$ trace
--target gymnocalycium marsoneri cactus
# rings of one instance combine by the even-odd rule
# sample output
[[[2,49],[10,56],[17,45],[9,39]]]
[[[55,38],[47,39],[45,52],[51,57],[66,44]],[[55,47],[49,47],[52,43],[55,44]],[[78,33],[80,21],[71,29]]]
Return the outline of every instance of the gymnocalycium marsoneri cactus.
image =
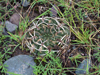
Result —
[[[30,50],[31,53],[42,55],[45,55],[45,53],[50,51],[59,52],[59,50],[55,50],[54,48],[55,44],[56,46],[60,46],[62,48],[66,47],[67,46],[68,46],[67,42],[69,41],[70,35],[70,30],[66,24],[64,23],[63,22],[61,18],[54,17],[56,18],[50,17],[41,17],[43,18],[39,18],[35,20],[34,19],[33,26],[29,27],[28,31],[27,29],[26,39],[25,41],[27,46]]]

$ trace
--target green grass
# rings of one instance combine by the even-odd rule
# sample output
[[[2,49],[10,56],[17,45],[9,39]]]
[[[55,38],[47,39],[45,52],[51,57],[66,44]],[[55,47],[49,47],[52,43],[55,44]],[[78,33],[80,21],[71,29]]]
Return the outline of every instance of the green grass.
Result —
[[[38,3],[42,3],[40,4],[46,5],[48,2],[51,6],[54,4],[56,5],[64,8],[63,12],[62,13],[62,9],[58,9],[54,8],[57,10],[58,14],[59,17],[64,19],[63,22],[67,24],[69,26],[70,30],[73,35],[70,37],[74,36],[77,38],[74,40],[71,39],[71,41],[70,45],[73,46],[80,46],[85,48],[87,56],[83,56],[79,54],[75,54],[75,56],[71,57],[69,54],[67,59],[66,57],[66,64],[69,58],[74,65],[75,63],[74,70],[73,67],[67,67],[63,64],[62,63],[61,57],[60,55],[61,53],[54,56],[53,55],[52,53],[48,54],[42,58],[43,57],[37,57],[37,59],[40,63],[36,66],[33,67],[34,69],[33,73],[37,75],[41,74],[45,75],[50,74],[48,75],[59,74],[63,74],[63,75],[69,72],[73,74],[81,61],[80,60],[80,59],[84,60],[83,59],[87,58],[91,59],[94,63],[92,63],[92,68],[95,70],[89,73],[90,75],[95,74],[99,75],[100,73],[99,68],[100,70],[100,64],[98,68],[97,63],[98,62],[94,62],[91,58],[91,57],[95,57],[96,61],[100,62],[100,56],[99,58],[100,50],[99,52],[100,46],[100,35],[98,37],[98,34],[100,34],[100,28],[100,24],[98,20],[100,17],[100,1],[98,0],[81,0],[77,2],[76,1],[76,0],[69,1],[59,0],[48,0],[50,1],[44,0],[35,0],[30,3],[30,8],[32,9]],[[25,33],[28,28],[32,23],[33,21],[42,16],[44,16],[48,14],[49,13],[50,15],[50,8],[47,9],[49,10],[47,10],[41,14],[31,21],[29,21],[29,17],[28,16],[25,18],[21,17],[21,21],[19,27],[19,31],[15,31],[17,32],[15,34],[9,33],[11,35],[7,36],[2,34],[2,29],[4,26],[5,25],[0,25],[0,49],[2,49],[5,51],[0,51],[0,68],[2,73],[6,73],[6,69],[4,67],[3,62],[9,58],[10,58],[9,54],[12,55],[16,48],[21,46],[22,51],[23,50],[27,47],[25,47],[25,43],[24,41],[26,33]],[[11,7],[7,12],[7,6],[3,7],[0,6],[0,21],[4,22],[4,21],[8,20],[11,16],[10,14],[13,14],[16,9],[14,9],[14,3],[16,3],[16,0],[0,0],[0,3],[4,2],[6,5],[6,3],[10,3]],[[4,42],[8,36],[12,42],[11,45],[16,45],[13,51],[12,53],[10,46],[6,44],[10,42],[8,41]],[[94,50],[99,51],[93,55],[91,52],[94,52]],[[22,10],[24,10],[24,8],[22,6],[18,7]],[[17,33],[20,31],[22,31],[22,34],[20,35]],[[16,44],[12,41],[16,41],[18,43]],[[8,18],[6,18],[6,15],[8,15]],[[43,65],[43,62],[45,62],[45,65]],[[7,51],[6,48],[6,47],[8,47]],[[66,50],[65,52],[68,50],[66,49],[64,50]],[[20,12],[17,11],[19,14]],[[4,14],[1,13],[4,12]],[[71,51],[70,55],[72,53]],[[97,28],[98,26],[99,28]],[[22,14],[21,15],[22,17]]]

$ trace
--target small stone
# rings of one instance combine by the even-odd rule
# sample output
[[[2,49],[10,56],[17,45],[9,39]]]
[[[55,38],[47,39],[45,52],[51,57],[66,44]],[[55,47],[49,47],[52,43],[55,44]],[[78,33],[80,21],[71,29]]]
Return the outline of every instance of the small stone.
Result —
[[[16,74],[27,75],[34,75],[33,72],[34,69],[30,66],[34,66],[35,64],[33,57],[31,57],[27,55],[19,55],[14,57],[13,57],[4,62],[4,64],[8,65],[8,67],[4,67],[7,69],[7,72],[11,72]],[[11,75],[9,74],[7,73],[7,75]]]
[[[100,36],[98,33],[98,38],[99,40]]]
[[[75,50],[76,48],[76,46],[73,46],[72,49]]]
[[[71,49],[67,50],[68,54],[71,50],[69,50]]]
[[[15,31],[18,27],[17,25],[10,23],[12,22],[6,21],[5,24],[7,31],[11,32],[11,33]]]
[[[27,7],[30,3],[30,1],[28,0],[29,1],[25,0],[21,0],[23,1],[21,3],[23,7]]]
[[[17,13],[15,13],[11,16],[10,21],[10,22],[17,25],[18,27],[19,25],[20,19],[20,15]]]
[[[85,59],[80,63],[82,64],[79,64],[78,68],[75,73],[78,75],[82,75],[86,74],[86,71],[88,67],[88,71],[91,66],[91,61],[89,59]]]
[[[50,16],[55,17],[57,17],[57,8],[55,4],[53,7],[52,5],[51,12]]]

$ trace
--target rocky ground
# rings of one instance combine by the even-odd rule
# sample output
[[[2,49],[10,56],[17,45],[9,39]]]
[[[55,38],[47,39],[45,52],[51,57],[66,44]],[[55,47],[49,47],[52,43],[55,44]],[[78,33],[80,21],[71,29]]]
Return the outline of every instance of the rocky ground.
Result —
[[[56,17],[63,18],[64,16],[68,19],[66,19],[73,28],[71,30],[71,27],[69,25],[70,31],[70,37],[67,41],[68,45],[64,48],[63,49],[59,46],[56,45],[52,48],[54,49],[61,50],[60,53],[57,54],[58,57],[60,57],[60,61],[62,61],[62,67],[65,68],[72,68],[70,69],[66,69],[69,71],[64,73],[68,75],[73,75],[78,74],[76,75],[82,74],[86,74],[87,65],[88,63],[88,69],[90,73],[92,73],[99,70],[98,69],[97,66],[99,66],[99,57],[98,55],[100,47],[100,17],[99,18],[98,15],[100,16],[100,13],[99,13],[95,10],[94,14],[90,11],[88,12],[87,13],[88,9],[96,9],[94,6],[94,8],[87,5],[88,8],[84,8],[83,10],[83,6],[80,6],[76,3],[80,3],[81,5],[81,0],[68,1],[64,1],[67,3],[65,4],[69,3],[69,5],[64,5],[67,6],[68,6],[69,11],[65,10],[65,7],[60,5],[60,2],[56,1],[50,1],[46,3],[38,2],[34,5],[34,1],[32,4],[32,1],[29,2],[26,0],[23,2],[25,0],[20,1],[16,0],[16,2],[12,1],[11,2],[9,1],[6,2],[1,0],[0,5],[0,29],[0,40],[1,38],[0,45],[0,54],[1,56],[0,63],[1,61],[0,65],[5,62],[6,63],[9,65],[10,65],[9,70],[11,72],[15,72],[16,70],[16,73],[20,71],[18,69],[14,69],[13,69],[15,62],[17,65],[17,67],[15,68],[19,68],[20,65],[21,70],[19,74],[32,75],[31,74],[33,69],[28,65],[24,63],[19,61],[19,60],[23,61],[29,64],[30,63],[32,63],[33,66],[37,64],[39,64],[39,62],[37,62],[37,56],[33,53],[30,53],[30,51],[24,42],[26,40],[24,40],[18,37],[22,37],[27,29],[31,26],[33,20],[42,14],[43,15],[42,17],[48,16],[49,17]],[[81,29],[82,23],[84,24],[84,32],[86,32],[86,30],[90,30],[90,32],[84,33],[83,33]],[[80,13],[81,11],[81,15],[77,15],[75,14],[77,10],[82,10],[78,12]],[[1,75],[5,74],[1,71],[3,71],[3,67],[1,67],[0,70],[1,70],[0,75]],[[27,25],[24,30],[22,25],[24,24],[24,26]],[[79,68],[84,70],[72,69],[75,68]],[[49,10],[51,11],[47,13],[43,13],[47,11]],[[78,36],[78,34],[75,34],[75,30],[77,33],[80,32]],[[83,13],[86,12],[84,17],[82,14]],[[20,56],[23,55],[20,59],[20,57],[17,58],[17,56]],[[21,66],[23,66],[23,64],[25,68],[23,69]],[[69,9],[72,7],[73,11]],[[94,75],[98,74],[98,72],[96,73],[94,73]],[[94,34],[90,34],[90,33],[95,32]],[[79,42],[74,40],[78,40],[79,38]],[[48,50],[50,50],[50,47],[48,47]],[[92,5],[92,2],[90,1],[91,2],[90,4]],[[71,14],[68,12],[71,11]],[[64,13],[68,13],[67,15]],[[88,4],[88,2],[85,3]],[[61,13],[58,13],[59,11]],[[97,67],[95,68],[94,68],[95,66]],[[33,3],[33,8],[32,6]],[[72,18],[71,20],[69,19]],[[94,55],[96,55],[97,53],[97,56]],[[7,59],[10,58],[9,60]],[[98,11],[100,11],[99,9]],[[81,42],[80,40],[81,38]],[[34,52],[34,50],[32,51]],[[42,56],[41,58],[43,58]],[[18,61],[16,61],[17,59]],[[57,74],[59,74],[58,72]],[[58,9],[58,12],[57,11]],[[62,15],[63,14],[65,15]],[[75,22],[72,22],[73,21]],[[85,22],[82,22],[83,21]],[[20,24],[21,23],[23,24]],[[15,35],[17,36],[14,36]],[[89,35],[89,38],[88,36]],[[84,37],[81,37],[82,36]],[[75,41],[72,41],[73,40]],[[76,44],[77,43],[79,44]],[[93,68],[90,68],[91,67]],[[27,71],[27,74],[26,73]]]

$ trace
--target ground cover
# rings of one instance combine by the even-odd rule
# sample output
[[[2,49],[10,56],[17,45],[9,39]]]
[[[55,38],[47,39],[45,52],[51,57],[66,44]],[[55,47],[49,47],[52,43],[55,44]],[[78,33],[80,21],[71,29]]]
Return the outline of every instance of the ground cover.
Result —
[[[99,55],[100,51],[100,1],[98,0],[47,0],[49,1],[43,0],[34,0],[36,1],[31,0],[25,4],[24,4],[23,0],[0,0],[0,74],[2,75],[6,73],[6,70],[3,64],[4,62],[10,58],[21,54],[28,55],[29,55],[35,58],[36,66],[32,66],[34,67],[33,73],[37,75],[74,75],[78,73],[80,73],[88,75],[99,75],[100,73],[99,71],[100,67],[100,59]],[[28,31],[32,38],[34,38],[39,37],[36,43],[33,41],[31,45],[31,47],[26,47],[30,44],[26,44],[26,35]],[[16,25],[17,29],[14,31],[10,29],[12,26],[7,28],[6,23],[6,21],[8,21]],[[49,53],[45,53],[45,56],[39,56],[36,50],[40,50],[40,54],[44,49],[47,49]],[[71,34],[65,37],[64,37],[65,33],[64,28],[68,29],[66,28],[67,26],[70,31],[67,33]],[[46,21],[48,20],[44,18],[46,17],[51,17],[55,20]],[[80,66],[82,67],[81,62],[84,65],[88,65],[87,66],[86,68],[80,68]],[[47,24],[40,25],[40,27],[38,27],[40,23],[45,21]],[[36,29],[32,28],[32,24],[33,25],[35,26],[35,22],[37,24]],[[47,39],[46,44],[42,40],[42,44],[41,40]],[[52,24],[56,26],[50,26],[52,22],[58,22]],[[89,60],[88,64],[87,62],[86,64],[85,59]],[[34,33],[36,33],[36,37],[33,37]],[[39,18],[41,18],[41,21],[38,21]],[[55,19],[60,18],[60,21]],[[66,40],[62,40],[63,38],[66,38]],[[41,46],[34,46],[37,44]],[[54,52],[51,51],[54,50],[58,50]],[[41,25],[42,26],[44,27],[42,29]],[[56,27],[57,28],[59,29],[57,31]],[[79,69],[83,69],[84,70],[79,70]],[[48,29],[46,28],[50,28],[50,30]],[[85,63],[83,63],[83,59]],[[61,23],[61,25],[58,24]],[[45,30],[44,31],[44,32],[41,31]],[[32,30],[34,31],[29,31]],[[49,33],[50,35],[47,34]],[[32,48],[34,49],[29,49]],[[40,49],[35,49],[38,48]]]

